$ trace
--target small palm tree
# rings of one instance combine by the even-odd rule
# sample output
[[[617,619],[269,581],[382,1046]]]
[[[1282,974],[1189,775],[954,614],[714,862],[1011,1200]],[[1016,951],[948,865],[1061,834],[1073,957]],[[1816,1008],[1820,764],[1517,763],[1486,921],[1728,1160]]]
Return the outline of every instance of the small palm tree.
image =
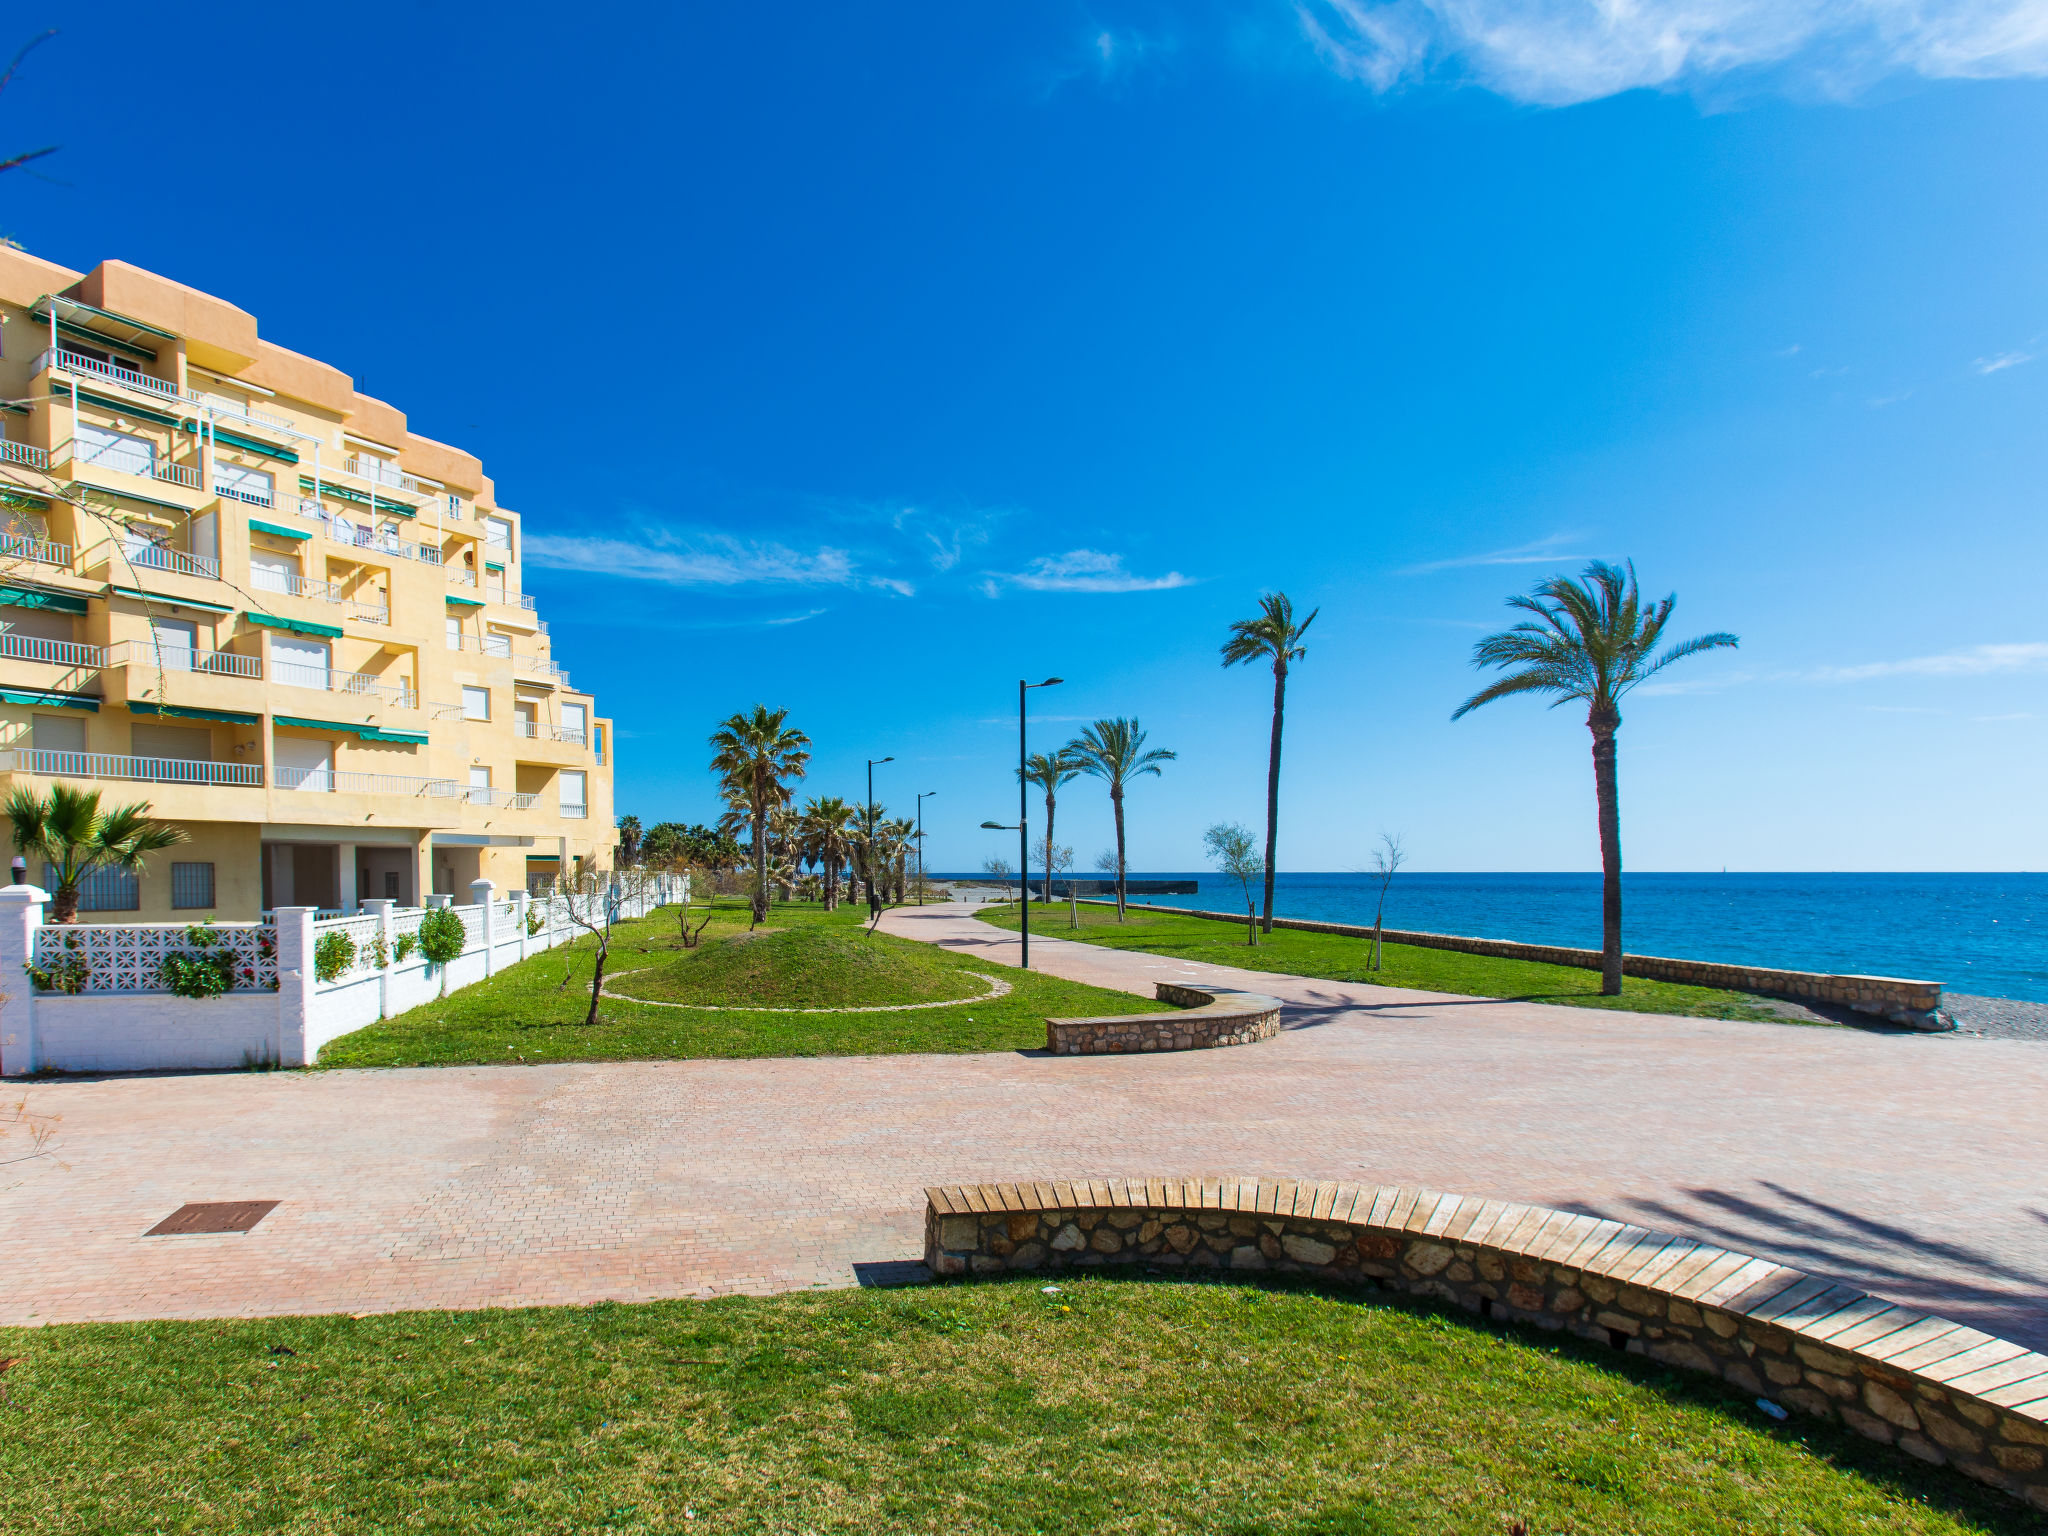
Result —
[[[1043,848],[1049,850],[1056,846],[1053,839],[1057,791],[1085,771],[1082,765],[1072,757],[1065,748],[1057,752],[1031,754],[1019,772],[1022,781],[1041,787],[1044,791],[1046,811]],[[1045,871],[1043,901],[1049,904],[1051,900],[1051,882],[1053,871],[1048,867]]]
[[[813,797],[804,807],[803,822],[805,847],[813,860],[821,866],[823,877],[823,902],[827,911],[836,909],[839,899],[840,876],[846,866],[853,809],[840,797]]]
[[[616,858],[618,867],[622,869],[634,867],[640,860],[644,837],[642,825],[637,816],[627,815],[617,818],[616,824],[618,839]]]
[[[1080,765],[1082,771],[1102,779],[1108,784],[1115,825],[1115,872],[1118,921],[1125,920],[1127,868],[1124,802],[1126,789],[1131,779],[1148,774],[1159,776],[1162,764],[1176,759],[1177,753],[1164,749],[1146,749],[1147,734],[1135,718],[1119,717],[1100,720],[1085,728],[1062,752]]]
[[[1618,705],[1623,694],[1676,661],[1707,650],[1738,646],[1735,634],[1715,632],[1673,645],[1651,660],[1675,604],[1675,595],[1645,607],[1640,600],[1632,561],[1621,567],[1595,560],[1577,581],[1557,576],[1539,583],[1529,595],[1509,598],[1509,605],[1534,617],[1476,644],[1473,661],[1477,667],[1516,668],[1458,706],[1453,719],[1496,699],[1527,692],[1554,695],[1553,706],[1580,700],[1588,705],[1587,726],[1591,730],[1603,872],[1602,994],[1617,995],[1622,991],[1622,908],[1616,736],[1622,720]]]
[[[729,799],[744,799],[752,835],[754,880],[751,927],[766,919],[769,896],[768,845],[770,810],[788,803],[790,782],[804,777],[810,757],[808,736],[786,724],[788,711],[757,705],[752,711],[731,715],[709,739],[715,754],[710,768],[724,779]]]
[[[186,842],[189,835],[180,827],[150,820],[150,805],[144,801],[101,812],[99,791],[84,791],[53,784],[46,800],[27,787],[17,788],[5,806],[17,852],[50,865],[55,882],[50,920],[61,925],[76,921],[81,882],[100,868],[139,869],[145,856]]]
[[[892,862],[890,880],[895,904],[903,904],[906,894],[908,860],[916,833],[915,823],[912,819],[899,817],[884,824],[883,830]]]
[[[1286,685],[1291,664],[1306,656],[1300,640],[1320,612],[1318,608],[1296,623],[1291,601],[1284,593],[1269,593],[1260,598],[1261,616],[1232,623],[1231,636],[1220,649],[1224,667],[1269,659],[1274,682],[1268,773],[1262,928],[1268,934],[1272,931],[1275,881],[1279,792]]]

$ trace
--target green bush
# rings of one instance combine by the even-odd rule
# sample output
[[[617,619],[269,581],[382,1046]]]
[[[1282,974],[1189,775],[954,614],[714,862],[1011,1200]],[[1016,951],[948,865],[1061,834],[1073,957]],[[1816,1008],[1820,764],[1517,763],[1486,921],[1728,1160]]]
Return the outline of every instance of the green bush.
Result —
[[[467,943],[467,932],[461,918],[449,908],[435,908],[423,914],[418,931],[419,945],[423,955],[430,963],[444,965],[461,955]]]
[[[80,942],[75,935],[66,935],[62,941],[65,953],[45,966],[39,966],[32,960],[25,962],[23,967],[35,990],[74,995],[84,993],[90,974],[90,965],[85,955],[79,952]]]
[[[530,937],[539,935],[544,927],[544,921],[541,911],[530,909],[526,921],[526,932]]]
[[[396,961],[402,963],[418,948],[418,940],[414,934],[401,934],[395,940],[393,953]]]
[[[336,980],[353,966],[357,952],[356,942],[347,932],[332,930],[322,935],[316,942],[314,956],[316,977],[324,983]]]
[[[191,947],[187,950],[166,955],[160,963],[159,974],[166,988],[179,997],[202,999],[222,995],[233,988],[237,957],[230,948],[217,943],[218,936],[210,921],[186,928],[185,941]]]

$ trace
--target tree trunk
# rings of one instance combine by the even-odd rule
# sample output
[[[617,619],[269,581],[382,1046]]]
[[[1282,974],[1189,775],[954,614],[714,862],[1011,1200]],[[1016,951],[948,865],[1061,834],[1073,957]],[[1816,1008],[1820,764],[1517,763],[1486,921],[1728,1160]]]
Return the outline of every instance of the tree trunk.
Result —
[[[1602,995],[1617,996],[1622,992],[1622,859],[1619,827],[1616,736],[1619,720],[1591,723],[1594,735],[1593,751],[1603,874],[1603,896]]]
[[[1277,827],[1284,714],[1284,700],[1287,671],[1285,660],[1276,658],[1274,665],[1275,685],[1269,756],[1267,800],[1267,827],[1264,882],[1263,928],[1268,935],[1272,930],[1277,842]]]
[[[751,906],[750,931],[766,919],[768,905],[766,852],[767,843],[765,795],[758,768],[754,779],[753,813],[753,850],[755,885]]]
[[[598,1021],[598,1013],[608,952],[608,940],[600,939],[596,946],[590,1003],[584,1024],[593,1027]]]
[[[79,897],[77,884],[60,884],[54,893],[51,905],[51,921],[56,924],[70,924],[75,922],[78,913]]]
[[[1051,893],[1052,864],[1054,843],[1055,793],[1049,788],[1045,796],[1046,814],[1043,903],[1048,906],[1052,898]]]
[[[1123,797],[1121,786],[1113,786],[1111,791],[1116,837],[1116,887],[1117,919],[1119,923],[1125,922],[1127,901],[1126,888],[1126,846]]]

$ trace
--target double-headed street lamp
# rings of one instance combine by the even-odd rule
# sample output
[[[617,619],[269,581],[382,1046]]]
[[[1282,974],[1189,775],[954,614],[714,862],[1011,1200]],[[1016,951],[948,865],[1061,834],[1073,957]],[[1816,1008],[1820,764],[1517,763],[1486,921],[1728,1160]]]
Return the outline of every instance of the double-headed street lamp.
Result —
[[[926,881],[925,861],[923,849],[922,814],[922,799],[933,797],[939,792],[921,792],[916,797],[916,816],[917,828],[916,837],[918,848],[919,906],[925,904],[924,896]]]
[[[1035,684],[1020,680],[1018,696],[1019,748],[1018,769],[1020,804],[1020,819],[1016,827],[1020,840],[1020,858],[1018,872],[1020,887],[1020,933],[1021,941],[1020,968],[1029,968],[1028,882],[1029,851],[1028,846],[1028,823],[1029,783],[1025,776],[1026,760],[1026,702],[1028,689],[1058,686],[1064,679],[1054,677]],[[985,821],[982,827],[1008,831],[1008,825]]]

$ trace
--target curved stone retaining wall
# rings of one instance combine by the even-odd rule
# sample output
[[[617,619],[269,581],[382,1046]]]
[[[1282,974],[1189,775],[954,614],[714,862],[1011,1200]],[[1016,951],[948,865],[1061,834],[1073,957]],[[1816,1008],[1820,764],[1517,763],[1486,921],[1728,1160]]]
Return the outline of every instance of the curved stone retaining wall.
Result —
[[[1278,1032],[1281,1003],[1270,996],[1221,988],[1198,988],[1164,982],[1156,983],[1156,998],[1180,1005],[1182,1012],[1078,1018],[1047,1019],[1047,1050],[1056,1054],[1097,1054],[1187,1050],[1245,1044],[1271,1037]]]
[[[1943,985],[1938,982],[1888,977],[1804,972],[1662,957],[1624,955],[1624,974],[1677,983],[1743,991],[1827,1004],[1877,1016],[1908,1027],[1936,1030],[1948,1027],[1938,1017]],[[1390,929],[1381,932],[1385,942],[1596,970],[1601,969],[1602,955],[1596,950]],[[1274,927],[1370,939],[1372,927],[1275,918]],[[1149,904],[1143,909],[1233,922],[1226,914]]]
[[[939,1276],[1138,1263],[1161,1268],[1293,1272],[1439,1298],[1489,1316],[1561,1329],[1699,1372],[1936,1463],[1946,1463],[2048,1511],[2048,1358],[1978,1331],[1764,1260],[1618,1222],[1514,1203],[1412,1189],[1265,1180],[1135,1179],[942,1187],[927,1190],[926,1263]]]

